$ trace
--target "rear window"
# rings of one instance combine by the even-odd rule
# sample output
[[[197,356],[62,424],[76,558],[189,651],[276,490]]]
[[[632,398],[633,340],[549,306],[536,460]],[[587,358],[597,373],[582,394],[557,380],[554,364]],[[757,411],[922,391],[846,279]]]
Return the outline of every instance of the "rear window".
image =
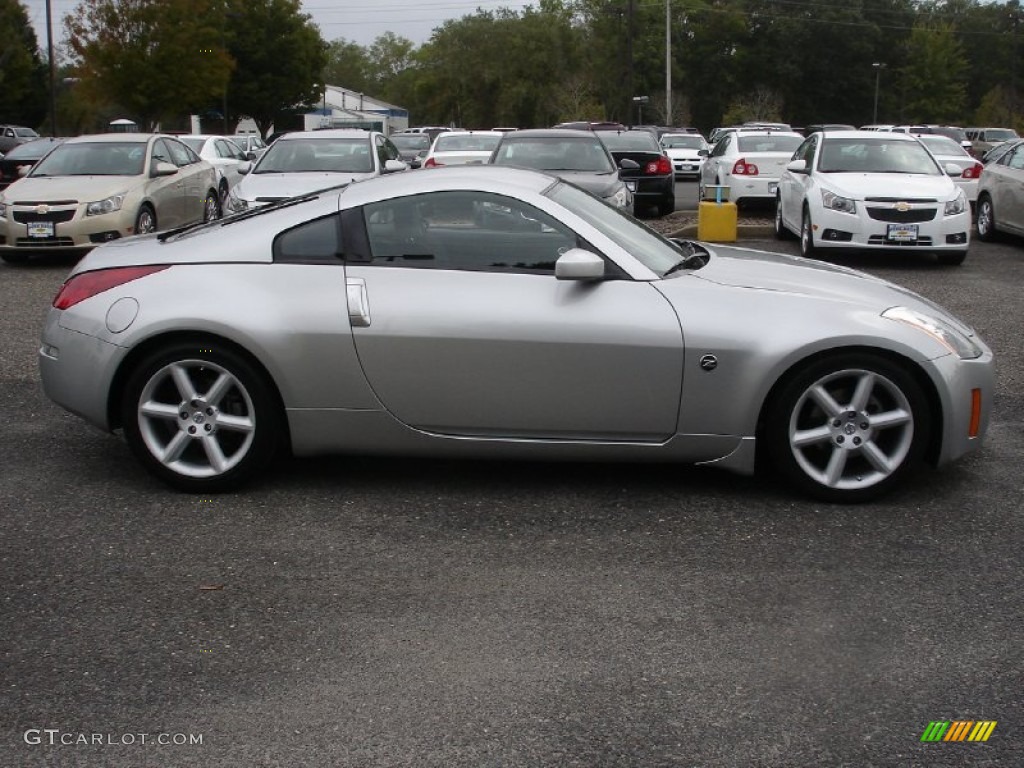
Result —
[[[776,152],[792,154],[802,142],[803,138],[796,136],[765,135],[743,136],[738,137],[738,151],[743,152]]]
[[[629,131],[625,132],[602,132],[599,137],[610,150],[619,151],[627,151],[631,150],[660,152],[660,147],[652,134],[646,131]]]
[[[483,151],[490,152],[497,146],[500,136],[484,135],[458,135],[440,134],[436,140],[434,152],[473,151]]]

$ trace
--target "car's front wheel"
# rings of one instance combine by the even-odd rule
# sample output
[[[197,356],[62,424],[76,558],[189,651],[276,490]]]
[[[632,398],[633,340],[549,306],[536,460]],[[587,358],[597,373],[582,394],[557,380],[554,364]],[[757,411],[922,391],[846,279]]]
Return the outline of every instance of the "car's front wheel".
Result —
[[[148,234],[156,231],[157,227],[157,221],[155,213],[152,207],[148,204],[144,204],[140,209],[137,215],[135,223],[135,234]]]
[[[986,242],[990,242],[996,239],[996,221],[994,213],[994,208],[991,199],[988,195],[982,195],[978,200],[976,206],[976,228],[979,239]]]
[[[197,339],[193,342],[176,342],[148,355],[134,368],[127,381],[121,406],[122,422],[129,445],[149,471],[173,487],[190,492],[221,492],[237,487],[267,466],[280,444],[281,416],[274,393],[264,374],[244,356],[213,341]]]
[[[788,377],[768,405],[764,436],[769,462],[783,476],[807,494],[829,502],[852,503],[872,500],[896,484],[922,455],[928,438],[927,400],[921,387],[907,370],[886,358],[868,353],[849,353],[820,360]]]
[[[816,250],[813,240],[813,226],[809,210],[805,208],[803,212],[800,235],[800,251],[802,256],[806,258],[814,258],[816,254]]]
[[[221,197],[219,193],[211,189],[207,193],[204,203],[203,222],[209,222],[220,218],[222,213]]]
[[[785,227],[782,216],[782,207],[781,196],[777,196],[776,200],[774,222],[774,233],[776,238],[780,240],[788,240],[791,236],[789,230]]]

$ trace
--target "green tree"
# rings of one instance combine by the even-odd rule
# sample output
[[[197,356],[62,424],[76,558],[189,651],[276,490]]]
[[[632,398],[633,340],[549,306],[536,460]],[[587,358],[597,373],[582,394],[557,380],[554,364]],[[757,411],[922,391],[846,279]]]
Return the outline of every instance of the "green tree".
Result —
[[[48,92],[47,68],[39,54],[35,33],[30,23],[27,10],[18,0],[0,0],[0,90],[3,94],[3,113],[5,121],[30,127],[38,127],[46,114],[46,96]]]
[[[235,63],[228,90],[230,104],[235,112],[252,117],[263,134],[268,130],[278,114],[288,110],[313,106],[322,97],[328,48],[308,14],[301,13],[299,0],[227,0],[228,48]]]
[[[358,92],[368,92],[371,65],[367,49],[356,43],[342,38],[332,41],[327,48],[323,79],[325,83],[342,87]]]
[[[903,95],[906,119],[915,122],[953,122],[961,119],[966,105],[966,80],[968,65],[962,45],[956,38],[952,24],[925,25],[919,23],[912,32],[908,44],[907,62],[900,72],[899,86]]]
[[[223,93],[233,63],[224,46],[223,14],[219,12],[219,0],[82,0],[78,7],[64,18],[68,44],[79,80],[77,87],[96,103],[117,103],[126,108],[131,116],[147,127],[197,111]]]

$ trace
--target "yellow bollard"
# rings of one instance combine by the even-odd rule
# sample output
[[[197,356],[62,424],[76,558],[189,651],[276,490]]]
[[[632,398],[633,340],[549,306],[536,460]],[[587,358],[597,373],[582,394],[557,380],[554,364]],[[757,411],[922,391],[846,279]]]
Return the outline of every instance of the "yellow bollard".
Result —
[[[720,203],[707,201],[701,201],[698,208],[698,228],[697,239],[701,241],[716,242],[735,242],[737,238],[737,207],[735,203],[729,202]]]

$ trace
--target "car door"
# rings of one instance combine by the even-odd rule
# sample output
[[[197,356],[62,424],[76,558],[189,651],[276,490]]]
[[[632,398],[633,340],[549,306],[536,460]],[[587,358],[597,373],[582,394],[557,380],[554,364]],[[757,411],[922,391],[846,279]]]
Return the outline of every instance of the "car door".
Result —
[[[702,169],[701,178],[703,186],[716,185],[721,175],[719,172],[720,167],[723,161],[722,158],[728,150],[733,137],[732,133],[726,133],[715,145],[711,152]]]
[[[1019,231],[1024,230],[1024,148],[1018,146],[1010,152],[1000,161],[999,169],[998,199],[994,201],[994,206],[997,226]]]
[[[179,168],[179,174],[181,178],[182,208],[184,224],[203,220],[206,195],[211,187],[216,187],[214,176],[210,172],[211,166],[186,145],[174,139],[167,139],[166,142],[171,152],[172,160]]]
[[[222,173],[228,184],[229,188],[233,188],[243,177],[239,170],[240,165],[246,161],[245,154],[232,142],[226,139],[216,139],[214,143],[215,149],[221,164]]]
[[[583,244],[575,233],[545,213],[514,198],[484,193],[439,192],[383,201],[346,215],[347,232],[363,228],[363,245],[350,249],[347,273],[353,336],[366,379],[384,406],[402,423],[433,433],[496,438],[660,442],[675,434],[681,389],[683,350],[681,330],[673,309],[651,284],[630,279],[609,261],[610,279],[598,283],[557,280],[553,262],[565,251]]]
[[[164,176],[151,176],[147,184],[147,195],[153,203],[159,230],[178,226],[184,222],[184,180],[180,169],[174,175]],[[158,138],[153,141],[150,169],[154,169],[157,162],[175,165],[168,142],[165,138]]]
[[[803,204],[814,182],[813,176],[815,172],[814,166],[819,137],[813,134],[804,141],[794,154],[792,160],[804,160],[806,164],[805,173],[796,173],[785,170],[780,178],[780,192],[783,202],[784,219],[795,231],[799,231],[802,221]]]

